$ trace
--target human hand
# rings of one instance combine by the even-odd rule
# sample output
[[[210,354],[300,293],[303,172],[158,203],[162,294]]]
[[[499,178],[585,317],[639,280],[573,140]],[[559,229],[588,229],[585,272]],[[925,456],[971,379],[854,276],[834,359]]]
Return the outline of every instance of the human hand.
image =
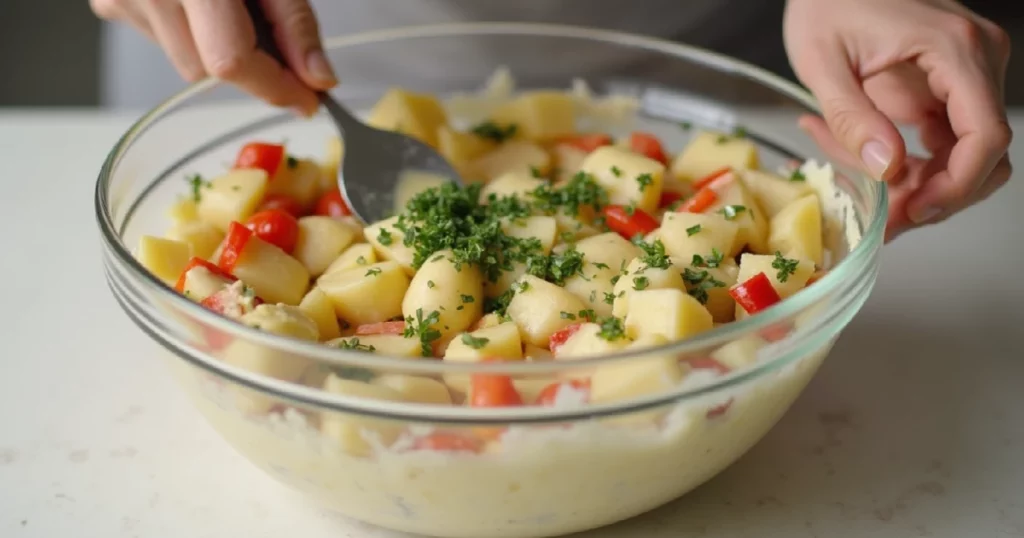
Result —
[[[197,81],[209,75],[229,82],[273,105],[293,108],[302,115],[311,115],[319,107],[315,91],[329,89],[338,82],[323,52],[316,17],[307,0],[262,0],[266,16],[274,27],[276,40],[287,62],[285,67],[256,47],[256,38],[250,17],[242,0],[90,0],[93,11],[102,18],[128,23],[161,46],[181,76],[189,81]]]
[[[1007,151],[1012,136],[1004,106],[1004,82],[1010,50],[1010,38],[1001,28],[951,0],[788,0],[784,23],[786,49],[797,76],[818,98],[824,117],[810,116],[801,119],[802,126],[828,155],[844,164],[862,169],[889,184],[890,202],[887,241],[914,227],[944,220],[955,213],[990,196],[1009,179],[1012,170]],[[905,144],[894,123],[915,126],[930,157],[907,156]]]

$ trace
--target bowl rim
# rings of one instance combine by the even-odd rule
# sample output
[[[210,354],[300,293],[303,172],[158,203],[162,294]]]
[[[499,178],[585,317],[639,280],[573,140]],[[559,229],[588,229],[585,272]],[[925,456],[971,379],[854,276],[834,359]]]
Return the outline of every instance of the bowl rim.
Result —
[[[215,314],[182,296],[142,266],[121,239],[109,208],[108,189],[119,160],[141,134],[167,113],[193,97],[222,84],[208,77],[187,87],[140,116],[119,139],[103,162],[96,184],[94,200],[97,220],[105,246],[120,270],[178,310],[218,330],[260,344],[330,364],[426,374],[486,373],[519,374],[539,374],[597,366],[651,354],[687,355],[747,336],[803,311],[832,294],[855,291],[865,274],[877,272],[870,263],[883,242],[888,200],[885,185],[858,173],[849,179],[874,197],[873,218],[861,231],[861,239],[845,257],[812,286],[802,290],[762,313],[723,325],[687,339],[655,347],[611,353],[559,363],[555,361],[511,361],[472,363],[416,360],[330,348],[318,342],[306,342],[260,331]],[[420,25],[372,31],[324,39],[325,48],[332,49],[407,39],[495,35],[564,38],[598,41],[664,54],[751,80],[803,105],[810,112],[821,113],[816,100],[804,89],[762,68],[699,47],[622,32],[578,26],[541,23],[470,22]],[[182,344],[157,338],[181,357],[242,384],[288,400],[345,411],[366,405],[350,406],[351,399],[228,366],[211,356],[182,349]],[[730,373],[695,389],[673,392],[648,404],[640,403],[640,409],[717,391],[782,367],[798,356],[797,349],[805,347],[798,341],[789,349],[757,366]],[[596,416],[594,405],[580,416]],[[500,410],[485,410],[497,416],[511,414]],[[850,301],[840,301],[840,309],[849,307]],[[391,403],[373,402],[384,409]],[[384,415],[393,417],[402,413],[389,412]],[[562,417],[569,409],[558,408]],[[440,407],[421,404],[417,407]]]

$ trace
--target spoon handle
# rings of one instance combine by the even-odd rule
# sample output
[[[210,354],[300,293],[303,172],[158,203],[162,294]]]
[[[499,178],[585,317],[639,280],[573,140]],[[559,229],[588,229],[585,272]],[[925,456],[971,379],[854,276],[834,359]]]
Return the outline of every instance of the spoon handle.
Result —
[[[245,0],[245,5],[252,21],[258,47],[287,68],[288,64],[277,44],[273,31],[273,26],[266,16],[260,0]],[[344,135],[345,130],[362,126],[361,122],[356,118],[344,107],[325,92],[316,92],[319,99]]]

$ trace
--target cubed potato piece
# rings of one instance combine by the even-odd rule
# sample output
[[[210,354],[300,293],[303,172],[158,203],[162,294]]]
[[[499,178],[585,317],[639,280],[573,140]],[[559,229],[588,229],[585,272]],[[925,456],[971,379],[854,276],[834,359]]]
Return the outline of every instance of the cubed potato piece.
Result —
[[[540,346],[546,346],[552,334],[573,323],[573,320],[563,318],[560,312],[578,312],[585,309],[585,304],[578,298],[561,287],[530,275],[524,275],[516,285],[518,290],[508,306],[507,313],[519,328],[525,342]]]
[[[494,149],[497,145],[494,141],[478,136],[472,133],[460,132],[453,129],[446,125],[439,127],[437,132],[438,148],[443,157],[464,176],[472,172],[470,164],[476,159]]]
[[[439,100],[433,95],[409,92],[398,88],[392,88],[387,91],[371,110],[367,123],[373,127],[400,132],[411,136],[437,148],[437,133],[440,126],[447,123],[445,112]]]
[[[332,347],[345,348],[352,348],[358,345],[359,349],[381,355],[406,358],[421,358],[423,354],[421,341],[417,338],[408,338],[401,335],[389,334],[381,334],[379,335],[370,335],[348,336],[329,340],[325,344]]]
[[[404,244],[404,234],[393,226],[398,220],[397,215],[365,227],[364,233],[366,240],[374,247],[379,259],[393,261],[399,264],[408,275],[412,276],[416,271],[412,266],[415,254],[414,250]]]
[[[482,316],[483,302],[483,278],[477,265],[463,264],[459,267],[453,260],[454,254],[450,251],[439,251],[424,263],[412,278],[402,302],[402,315],[407,318],[416,318],[419,310],[424,317],[435,311],[439,312],[438,321],[431,326],[441,332],[442,336],[448,336],[464,331]]]
[[[402,302],[410,283],[409,279],[397,262],[389,261],[335,272],[322,276],[317,284],[329,298],[338,316],[353,325],[382,322],[402,315]]]
[[[341,333],[336,313],[330,300],[324,292],[319,287],[313,287],[306,295],[299,304],[299,309],[303,311],[306,315],[316,323],[320,340],[328,340],[340,337]]]
[[[269,303],[283,303],[296,306],[305,294],[309,284],[309,273],[302,264],[276,246],[266,242],[254,235],[247,241],[232,271],[234,275],[256,290],[257,295]]]
[[[734,256],[739,250],[736,246],[739,227],[735,222],[727,220],[722,214],[678,212],[669,211],[663,217],[659,235],[667,253],[671,256],[686,261],[688,266],[694,255],[705,257],[712,256],[715,251],[724,256]]]
[[[754,198],[747,190],[744,184],[734,175],[730,175],[727,181],[716,181],[714,187],[718,196],[717,201],[703,213],[721,215],[738,226],[736,241],[733,246],[733,253],[739,253],[746,244],[752,250],[758,253],[766,253],[767,246],[768,224],[766,217]]]
[[[642,251],[635,245],[618,234],[613,232],[608,232],[583,239],[576,243],[576,249],[584,255],[584,261],[589,265],[601,267],[606,266],[609,270],[620,271],[626,268],[629,262],[641,255]]]
[[[316,202],[321,190],[323,171],[319,164],[309,158],[297,158],[289,156],[278,170],[273,179],[267,186],[267,193],[286,195],[296,200],[303,208],[310,208]]]
[[[558,360],[585,358],[591,358],[617,352],[628,346],[629,342],[626,338],[619,338],[610,341],[600,336],[601,327],[595,323],[583,323],[563,344],[554,350],[554,356]]]
[[[519,360],[523,359],[522,350],[522,341],[519,330],[516,324],[511,322],[505,322],[492,327],[484,328],[458,336],[451,340],[445,352],[444,360],[451,362],[479,362],[486,359],[495,358],[503,360]],[[462,394],[468,392],[469,384],[469,374],[444,374],[444,380],[448,387]]]
[[[351,227],[331,217],[325,216],[307,216],[298,219],[298,236],[292,255],[305,266],[311,277],[319,277],[343,251],[352,244],[356,234]]]
[[[195,302],[201,302],[208,297],[230,285],[232,281],[218,274],[214,273],[202,266],[195,266],[186,273],[182,293],[188,298]]]
[[[322,434],[336,443],[339,449],[353,456],[362,457],[371,455],[377,447],[388,447],[395,441],[404,429],[402,422],[362,417],[354,414],[323,412],[320,419],[320,429]],[[330,374],[324,382],[323,389],[328,393],[364,399],[399,402],[404,400],[403,395],[392,388],[387,386],[346,379]]]
[[[808,260],[790,259],[796,262],[796,266],[792,273],[784,274],[785,281],[779,280],[780,270],[772,265],[776,263],[776,256],[745,253],[740,257],[739,269],[736,282],[743,283],[762,271],[766,275],[781,298],[785,299],[803,288],[815,270],[813,262]],[[737,313],[742,309],[737,305]]]
[[[187,197],[183,196],[177,199],[170,207],[167,212],[168,217],[171,218],[175,225],[196,221],[199,219],[198,212],[198,203],[192,196]]]
[[[560,212],[554,216],[558,226],[558,237],[565,241],[579,241],[599,235],[603,232],[588,222],[593,222],[593,211],[588,208],[581,208],[580,215],[573,216]]]
[[[793,258],[809,260],[819,267],[823,266],[822,219],[820,203],[817,194],[810,194],[789,204],[771,219],[769,226],[768,248],[772,251],[778,251],[788,258]]]
[[[224,352],[224,358],[226,362],[251,372],[287,381],[296,381],[311,363],[308,359],[300,355],[288,353],[243,339],[236,339],[231,342]],[[319,336],[316,323],[296,307],[279,304],[261,304],[238,320],[244,324],[269,333],[310,341],[317,341]]]
[[[596,182],[607,190],[610,203],[615,204],[632,205],[650,214],[654,214],[658,208],[665,170],[665,166],[654,160],[617,146],[603,146],[591,152],[581,165],[582,170],[593,176]]]
[[[756,362],[758,357],[758,351],[766,345],[766,342],[758,336],[745,336],[725,344],[711,353],[711,357],[723,365],[733,370],[738,370],[746,367]]]
[[[492,120],[500,125],[516,125],[516,136],[536,141],[546,141],[575,134],[575,105],[570,95],[564,91],[542,90],[522,93],[515,99],[496,109],[492,115]]]
[[[625,321],[626,332],[632,339],[648,335],[660,335],[672,341],[681,340],[713,328],[713,320],[711,314],[698,300],[686,293],[677,289],[637,290],[631,294]]]
[[[762,170],[743,170],[739,172],[741,181],[742,180],[768,218],[772,218],[787,205],[808,194],[814,193],[814,189],[805,181],[793,181]]]
[[[211,224],[198,220],[177,222],[166,234],[167,238],[187,243],[191,248],[191,255],[205,259],[210,259],[223,239],[225,234]]]
[[[323,273],[325,275],[334,272],[373,264],[379,261],[373,246],[368,243],[358,243],[352,245],[343,251],[327,268]]]
[[[493,194],[498,199],[515,195],[521,200],[527,201],[533,192],[539,187],[547,183],[545,180],[535,177],[528,171],[512,171],[495,178],[481,189],[481,199],[485,201]]]
[[[735,285],[738,272],[738,267],[734,260],[728,258],[721,261],[717,267],[689,267],[688,270],[684,269],[684,278],[688,292],[693,296],[701,295],[695,290],[699,288],[703,289],[707,299],[705,306],[716,323],[725,323],[733,320],[736,304],[734,300],[729,294],[729,289]]]
[[[542,347],[530,344],[525,344],[523,352],[524,359],[532,361],[542,361],[551,360],[555,357],[550,351]]]
[[[200,199],[196,210],[200,219],[225,232],[232,221],[243,222],[256,210],[266,194],[268,186],[268,175],[263,169],[234,169],[210,181],[208,185],[200,187]]]
[[[328,138],[326,145],[324,158],[321,164],[320,187],[320,192],[325,192],[332,189],[337,188],[337,180],[339,172],[344,156],[344,147],[342,139],[336,135]]]
[[[484,277],[484,291],[485,297],[492,299],[498,297],[508,291],[526,272],[527,268],[525,263],[519,262],[514,262],[511,270],[501,272],[497,279],[494,282]]]
[[[508,220],[503,223],[502,227],[505,233],[509,236],[522,239],[527,239],[534,238],[539,240],[541,244],[541,249],[544,254],[549,254],[553,248],[557,236],[558,230],[557,222],[555,218],[550,216],[532,216],[524,218]]]
[[[581,300],[584,304],[586,309],[590,309],[600,316],[607,316],[612,314],[612,304],[609,300],[613,291],[613,281],[619,273],[613,269],[596,266],[591,263],[585,263],[581,274],[576,274],[565,280],[563,289]]]
[[[419,376],[395,374],[384,374],[373,379],[372,384],[390,388],[402,396],[403,401],[427,404],[444,405],[452,404],[451,395],[446,385],[435,379]]]
[[[503,143],[494,150],[472,161],[469,166],[471,173],[470,179],[478,179],[486,182],[511,172],[531,175],[535,169],[540,175],[546,175],[550,172],[551,160],[547,152],[537,144],[525,141],[514,140]]]
[[[404,211],[409,201],[418,195],[430,189],[437,188],[451,181],[451,179],[437,174],[414,170],[404,171],[400,176],[394,194],[394,212],[397,214]]]
[[[551,153],[553,160],[553,165],[555,172],[553,179],[556,183],[563,183],[568,181],[579,172],[582,170],[583,163],[589,154],[588,152],[572,145],[561,143],[554,145],[551,149]]]
[[[477,330],[496,326],[504,322],[501,315],[495,312],[487,314],[480,318],[472,328],[472,330]]]
[[[612,294],[613,305],[612,314],[620,318],[624,318],[628,311],[629,297],[635,290],[654,289],[677,289],[685,291],[685,284],[679,267],[672,263],[666,268],[651,268],[640,258],[635,258],[628,266],[625,274],[618,278],[613,287]]]
[[[678,180],[690,182],[703,178],[720,169],[727,166],[740,170],[759,168],[757,146],[749,139],[734,137],[714,132],[704,131],[696,134],[691,141],[673,161],[671,167],[671,172]]]
[[[598,366],[591,377],[590,401],[596,404],[617,402],[660,393],[673,389],[682,381],[686,370],[672,355],[645,355],[633,358],[628,361],[621,361]],[[663,338],[656,336],[648,336],[633,343],[629,348],[644,349],[668,343]]]
[[[140,238],[136,256],[139,261],[144,267],[166,283],[173,285],[187,265],[191,257],[191,246],[186,242],[152,236],[145,235]]]

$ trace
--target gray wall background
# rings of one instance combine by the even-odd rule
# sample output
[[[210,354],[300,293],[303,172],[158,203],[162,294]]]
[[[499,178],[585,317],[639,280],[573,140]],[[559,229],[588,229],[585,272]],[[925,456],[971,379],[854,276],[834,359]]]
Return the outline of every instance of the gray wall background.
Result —
[[[0,0],[0,107],[74,106],[79,107],[98,106],[100,90],[102,23],[93,16],[86,0]],[[1010,31],[1017,49],[1024,47],[1024,2],[1017,0],[976,0],[965,2],[977,11],[995,20]],[[1024,107],[1024,50],[1018,50],[1011,60],[1007,97],[1010,104]],[[779,66],[765,66],[775,69]]]

